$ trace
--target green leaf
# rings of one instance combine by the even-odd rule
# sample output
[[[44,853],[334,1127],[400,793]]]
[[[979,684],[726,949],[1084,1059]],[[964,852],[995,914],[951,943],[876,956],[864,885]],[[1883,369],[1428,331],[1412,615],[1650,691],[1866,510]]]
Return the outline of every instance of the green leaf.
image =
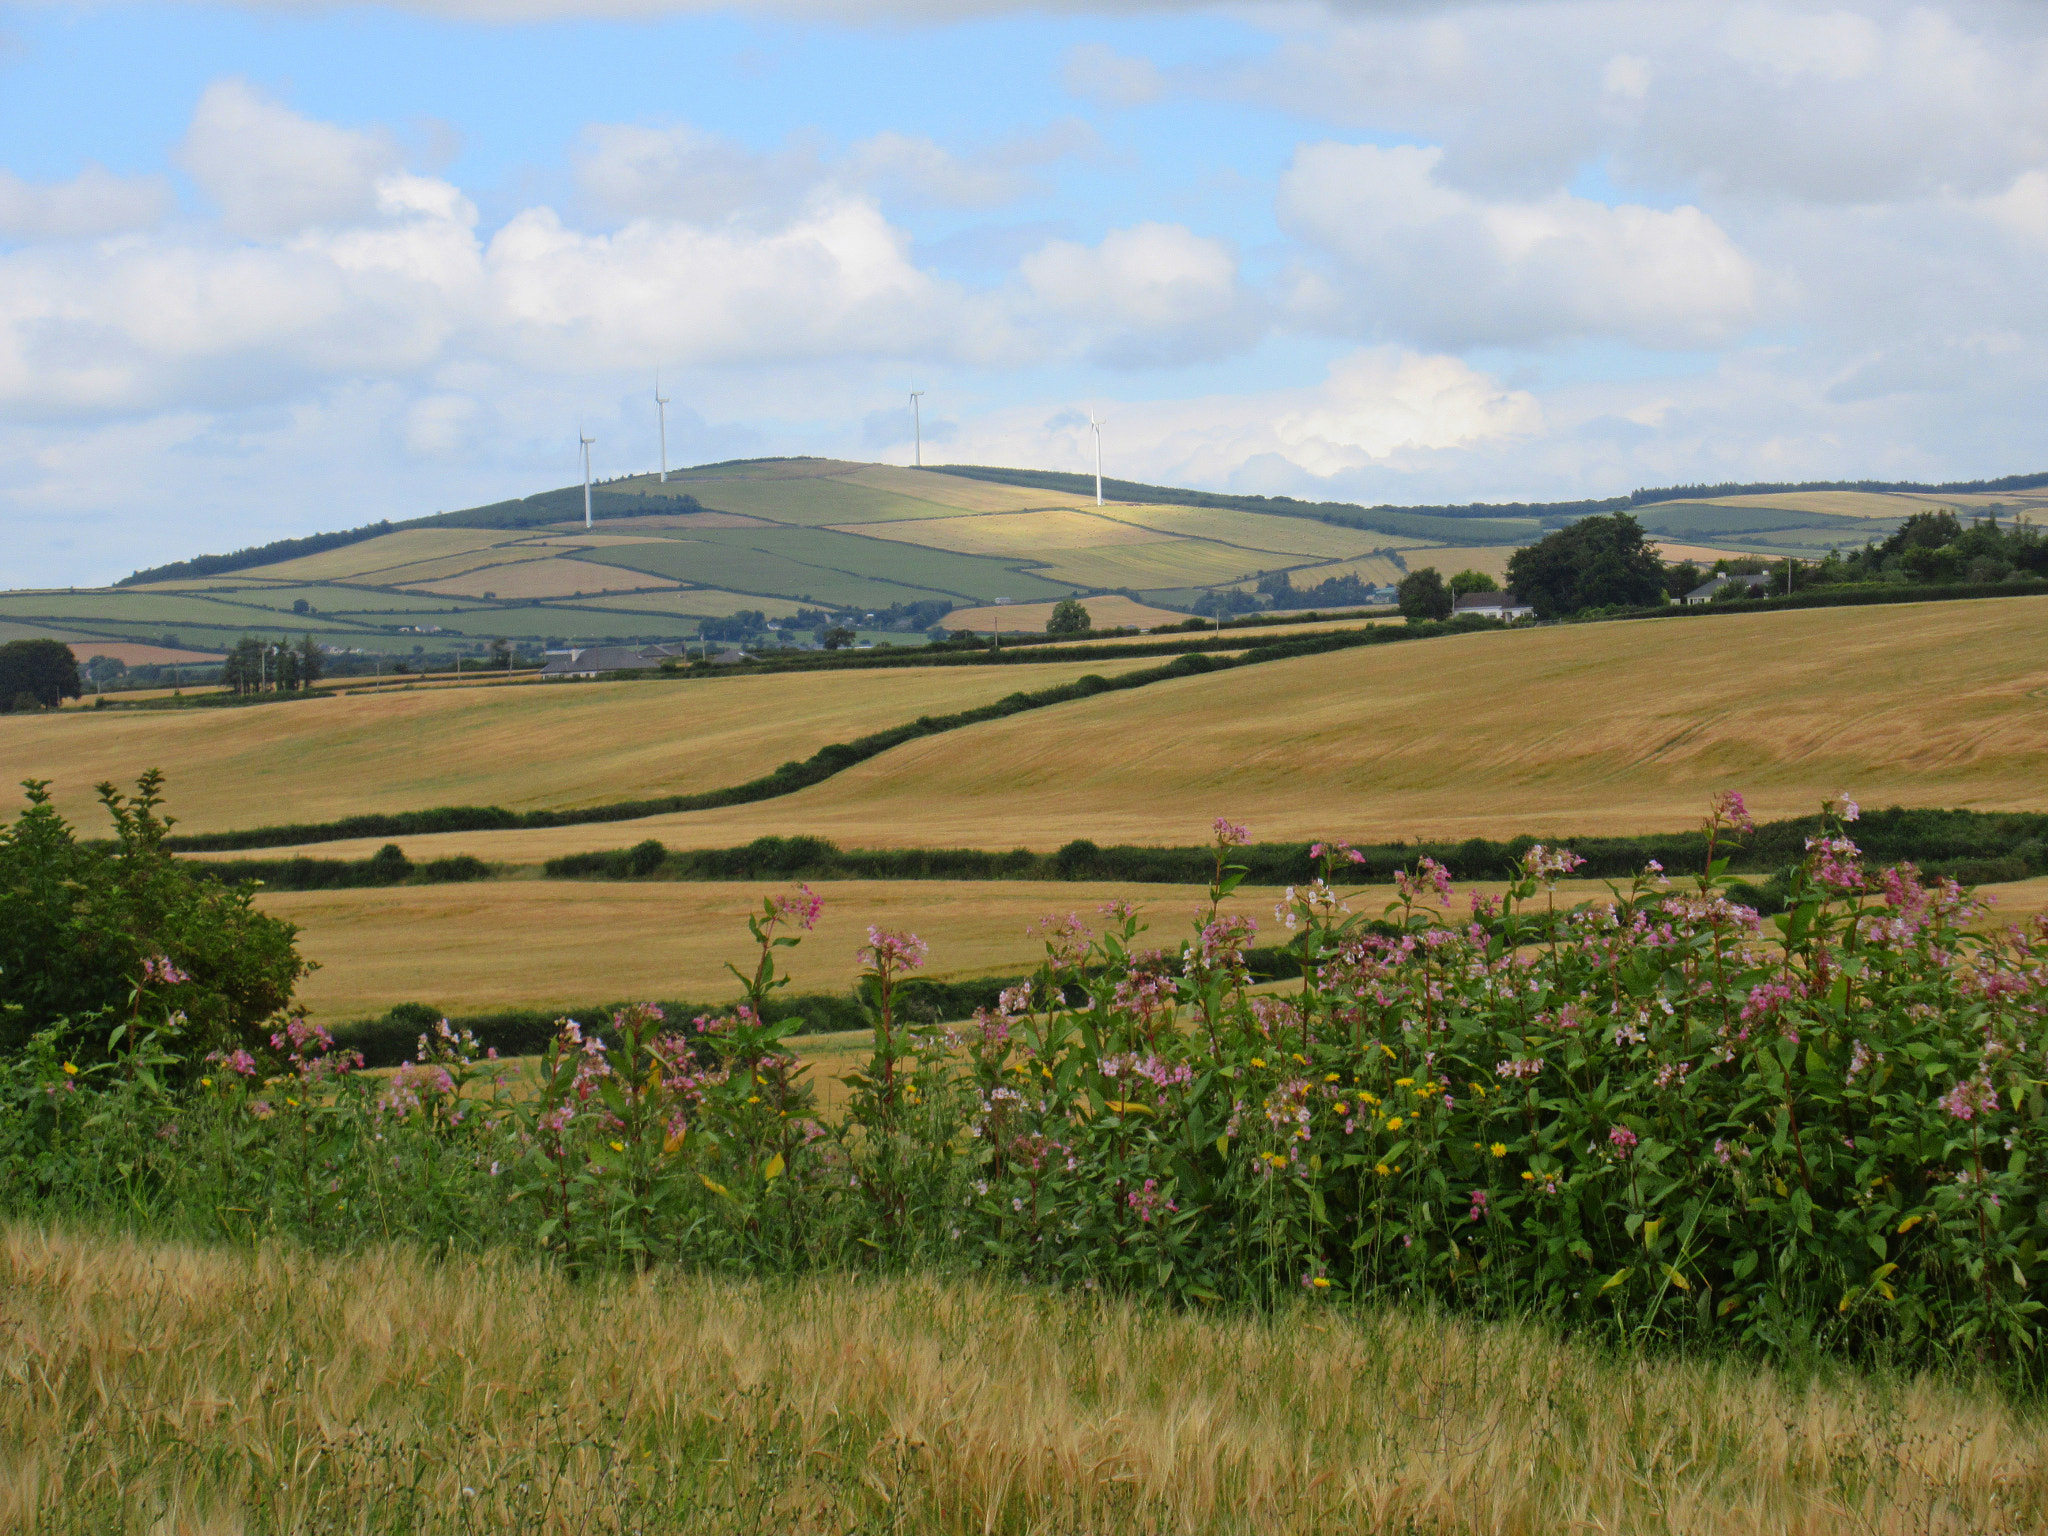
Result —
[[[1601,1286],[1598,1294],[1604,1294],[1608,1291],[1622,1284],[1633,1272],[1632,1267],[1625,1267],[1612,1274]]]

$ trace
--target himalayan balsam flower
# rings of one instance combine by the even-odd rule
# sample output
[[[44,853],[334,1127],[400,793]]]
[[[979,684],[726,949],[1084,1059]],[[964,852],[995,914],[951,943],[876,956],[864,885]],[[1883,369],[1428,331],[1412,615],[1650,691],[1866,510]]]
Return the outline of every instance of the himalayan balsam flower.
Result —
[[[1586,861],[1568,849],[1550,849],[1541,844],[1530,846],[1524,858],[1524,867],[1528,875],[1544,882],[1546,886],[1553,885],[1556,879],[1568,875],[1582,866]]]
[[[1713,803],[1713,820],[1723,822],[1744,833],[1753,833],[1756,825],[1747,809],[1743,795],[1739,792],[1730,790],[1717,795]]]
[[[793,922],[807,931],[813,929],[822,911],[823,901],[807,884],[800,884],[796,892],[768,899],[774,919]]]
[[[1860,808],[1846,790],[1841,790],[1828,802],[1827,809],[1843,822],[1853,822],[1859,818]]]
[[[873,970],[895,972],[914,970],[920,967],[929,951],[929,945],[916,934],[883,930],[875,926],[869,926],[869,944],[856,951],[857,959]]]
[[[1251,840],[1247,826],[1232,823],[1225,818],[1218,816],[1214,822],[1214,834],[1220,848],[1247,846]]]
[[[1973,1078],[1958,1082],[1951,1090],[1938,1101],[1942,1110],[1954,1118],[1965,1122],[1988,1115],[1998,1108],[1998,1090],[1980,1073]]]
[[[1616,1125],[1610,1131],[1608,1139],[1621,1153],[1624,1157],[1629,1156],[1638,1144],[1638,1136],[1626,1126]]]
[[[1475,1189],[1470,1192],[1469,1220],[1476,1223],[1483,1219],[1487,1213],[1489,1197],[1485,1190]]]

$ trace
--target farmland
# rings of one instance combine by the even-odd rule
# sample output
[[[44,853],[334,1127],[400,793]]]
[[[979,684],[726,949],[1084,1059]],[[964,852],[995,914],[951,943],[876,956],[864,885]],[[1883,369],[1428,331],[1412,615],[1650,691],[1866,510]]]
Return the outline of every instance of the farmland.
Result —
[[[673,846],[728,847],[765,834],[814,833],[846,846],[1027,846],[1048,851],[1075,837],[1150,844],[1194,841],[1217,813],[1249,821],[1263,838],[1345,835],[1362,840],[1638,832],[1689,827],[1714,791],[1739,785],[1764,816],[1805,813],[1819,796],[1846,785],[1871,804],[2048,809],[2048,598],[1815,610],[1489,633],[1355,650],[1167,681],[917,740],[786,799],[603,826],[420,837],[415,858],[464,852],[520,864],[654,836]],[[311,852],[364,857],[375,845],[329,844]]]
[[[262,909],[302,925],[301,949],[323,967],[301,984],[300,997],[328,1024],[376,1017],[398,1002],[419,1002],[456,1015],[508,1008],[567,1010],[630,998],[729,999],[738,987],[725,964],[744,958],[746,915],[759,909],[763,882],[598,883],[512,880],[471,884],[262,894]],[[1191,932],[1191,919],[1207,905],[1202,887],[1086,881],[817,881],[824,908],[817,929],[784,958],[797,992],[846,992],[858,976],[855,954],[870,924],[917,933],[933,946],[928,974],[943,979],[1029,974],[1043,957],[1042,935],[1032,930],[1048,914],[1073,914],[1098,927],[1100,904],[1122,897],[1135,901],[1149,927],[1145,945],[1170,949]],[[2021,923],[2048,908],[2048,878],[1986,887],[1995,903],[1986,922]],[[1244,886],[1224,908],[1270,926],[1279,889]],[[1607,897],[1602,882],[1566,881],[1557,889],[1560,904]],[[1347,891],[1353,910],[1375,914],[1392,898],[1389,887]],[[1500,882],[1458,888],[1499,896]]]
[[[1301,1307],[1269,1320],[1160,1308],[976,1279],[817,1277],[767,1285],[673,1271],[577,1283],[527,1257],[424,1253],[377,1244],[331,1258],[276,1244],[211,1247],[15,1224],[0,1231],[0,1276],[15,1324],[0,1340],[0,1368],[23,1385],[0,1401],[0,1433],[17,1449],[0,1501],[0,1524],[61,1535],[232,1528],[210,1512],[262,1509],[282,1528],[439,1532],[635,1530],[866,1536],[1044,1530],[1272,1533],[1325,1530],[1553,1532],[1586,1529],[1721,1536],[2027,1530],[2041,1519],[2047,1446],[2037,1417],[1966,1380],[1814,1377],[1804,1382],[1738,1360],[1682,1357],[1648,1368],[1543,1328],[1381,1310]]]
[[[127,783],[143,767],[160,767],[170,776],[171,808],[188,832],[451,804],[558,807],[723,787],[841,741],[929,713],[974,707],[1011,693],[1157,662],[1131,661],[972,668],[723,677],[698,681],[503,685],[318,695],[298,701],[228,711],[92,712],[0,716],[0,756],[12,778],[50,778],[59,808],[97,832],[92,786],[105,778]]]

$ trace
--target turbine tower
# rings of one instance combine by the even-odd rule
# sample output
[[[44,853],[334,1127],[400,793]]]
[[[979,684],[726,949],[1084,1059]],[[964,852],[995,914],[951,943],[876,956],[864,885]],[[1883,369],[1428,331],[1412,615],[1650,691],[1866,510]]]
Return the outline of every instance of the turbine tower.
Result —
[[[655,401],[657,405],[660,425],[660,482],[666,484],[668,471],[666,456],[665,423],[665,407],[669,400],[660,394],[659,374],[657,370],[654,392]]]
[[[583,459],[585,525],[587,530],[592,529],[591,472],[591,460],[590,449],[596,440],[585,435],[579,424],[579,442]]]
[[[1091,403],[1089,422],[1094,439],[1095,457],[1096,505],[1104,505],[1102,489],[1102,450],[1101,429],[1104,423],[1096,417]]]
[[[909,398],[913,407],[915,444],[915,466],[921,468],[921,408],[919,403],[924,390],[911,392]]]

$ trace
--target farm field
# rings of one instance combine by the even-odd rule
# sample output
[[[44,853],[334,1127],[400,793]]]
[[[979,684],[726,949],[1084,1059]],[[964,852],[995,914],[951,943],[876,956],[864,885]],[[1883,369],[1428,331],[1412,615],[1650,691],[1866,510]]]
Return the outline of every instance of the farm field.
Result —
[[[498,1007],[571,1008],[599,1002],[676,997],[717,1003],[739,995],[725,962],[746,964],[751,954],[744,918],[786,882],[603,882],[520,880],[340,891],[261,893],[262,910],[301,924],[300,952],[323,966],[303,983],[298,996],[329,1024],[377,1016],[398,1002],[420,1001],[451,1013]],[[915,931],[933,946],[926,973],[946,979],[1029,972],[1043,956],[1042,940],[1026,931],[1048,913],[1077,913],[1093,927],[1099,904],[1125,895],[1149,915],[1152,943],[1175,946],[1206,895],[1201,887],[1018,881],[826,881],[812,886],[826,901],[818,928],[780,958],[798,993],[850,990],[860,970],[853,956],[872,925]],[[1227,907],[1270,922],[1278,891],[1246,888]],[[1389,894],[1382,888],[1369,897],[1375,909]]]
[[[2048,598],[1809,610],[1492,632],[1354,650],[1163,682],[913,742],[793,796],[758,804],[603,826],[421,838],[415,858],[462,852],[518,863],[655,836],[672,846],[729,847],[765,834],[817,834],[846,846],[1057,846],[1073,838],[1149,844],[1199,842],[1216,814],[1250,822],[1257,837],[1449,838],[1633,833],[1691,826],[1714,791],[1740,787],[1759,816],[1796,815],[1845,786],[1866,803],[2048,810]]]
[[[746,964],[750,953],[744,918],[786,882],[635,882],[508,880],[465,884],[259,894],[262,910],[301,924],[300,952],[322,966],[301,985],[299,997],[327,1024],[377,1017],[400,1002],[422,1002],[452,1014],[511,1007],[579,1009],[601,1002],[670,998],[717,1003],[739,995],[726,963]],[[854,956],[870,925],[918,933],[932,945],[926,974],[945,979],[1029,973],[1044,955],[1033,925],[1049,914],[1075,914],[1095,928],[1102,903],[1127,897],[1150,924],[1143,945],[1174,950],[1206,903],[1205,887],[1118,882],[958,881],[814,881],[825,904],[817,929],[781,958],[797,993],[850,990],[860,972]],[[2048,878],[1983,888],[1995,901],[1979,926],[2021,923],[2048,908]],[[1271,930],[1280,889],[1247,886],[1224,905]],[[1376,914],[1395,897],[1392,886],[1345,887],[1344,898],[1356,912]],[[1559,904],[1607,898],[1605,882],[1564,880],[1558,887]],[[1458,902],[1472,891],[1498,896],[1501,882],[1475,882],[1457,886]]]
[[[82,710],[0,717],[0,758],[11,782],[28,777],[50,779],[57,807],[97,837],[102,820],[91,786],[106,778],[127,786],[145,767],[161,767],[169,776],[169,808],[191,832],[441,805],[570,806],[721,787],[746,780],[827,745],[916,718],[991,702],[1006,695],[1158,662],[1136,657],[1129,662],[1076,662],[821,674],[790,673],[681,681],[490,684],[347,694],[323,692],[305,700],[232,709],[139,713]]]
[[[954,610],[944,621],[947,627],[989,632],[999,625],[1005,633],[1042,632],[1057,604],[1046,603],[995,605]],[[1136,627],[1145,628],[1184,621],[1188,614],[1143,604],[1118,595],[1088,596],[1082,602],[1096,628]]]
[[[0,1368],[21,1386],[0,1399],[0,1435],[18,1449],[0,1520],[60,1536],[160,1530],[231,1531],[212,1511],[265,1509],[281,1527],[448,1533],[690,1530],[708,1536],[957,1536],[1051,1530],[1269,1536],[1306,1531],[1630,1532],[1668,1536],[1873,1536],[2039,1528],[2048,1440],[2036,1415],[1972,1381],[1819,1375],[1802,1382],[1732,1358],[1620,1359],[1536,1325],[1305,1305],[1267,1318],[1172,1309],[963,1277],[814,1277],[764,1285],[662,1268],[647,1276],[573,1280],[525,1256],[426,1253],[373,1243],[328,1257],[281,1243],[202,1246],[14,1221],[0,1229],[0,1290],[16,1323],[0,1340]],[[278,1391],[278,1361],[294,1362],[292,1389]]]

